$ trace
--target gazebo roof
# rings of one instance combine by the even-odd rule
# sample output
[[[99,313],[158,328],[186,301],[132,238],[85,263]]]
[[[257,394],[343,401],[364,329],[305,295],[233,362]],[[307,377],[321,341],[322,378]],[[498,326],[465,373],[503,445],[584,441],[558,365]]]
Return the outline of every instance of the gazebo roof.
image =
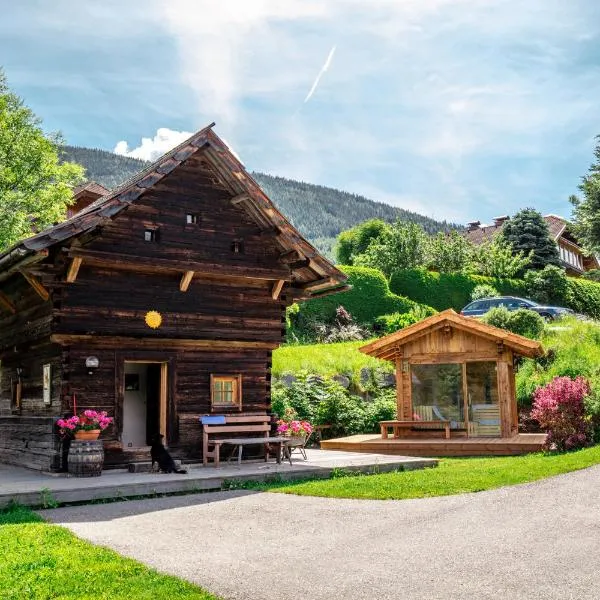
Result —
[[[503,344],[520,355],[532,358],[543,354],[542,346],[540,342],[528,338],[484,323],[472,317],[466,317],[458,314],[452,309],[448,309],[394,333],[379,339],[360,348],[361,352],[374,357],[384,359],[393,359],[400,347],[434,331],[446,326],[450,326],[473,335]]]

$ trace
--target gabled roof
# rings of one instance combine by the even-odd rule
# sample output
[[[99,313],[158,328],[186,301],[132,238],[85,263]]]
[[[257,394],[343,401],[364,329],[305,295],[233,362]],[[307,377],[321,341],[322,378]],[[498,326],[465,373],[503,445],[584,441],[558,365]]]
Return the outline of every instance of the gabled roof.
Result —
[[[85,183],[78,186],[73,189],[73,194],[76,199],[80,195],[81,195],[85,192],[101,197],[104,196],[111,191],[95,181],[89,181]]]
[[[485,324],[472,317],[466,317],[458,314],[452,309],[448,309],[394,333],[377,340],[358,349],[368,355],[384,359],[393,359],[397,349],[406,344],[433,331],[448,325],[486,339],[497,342],[502,343],[516,353],[531,358],[542,355],[543,351],[540,342]]]
[[[506,220],[500,224],[489,225],[480,227],[476,227],[464,230],[464,234],[469,240],[478,245],[487,240],[491,240],[493,236],[501,230]],[[565,230],[568,224],[568,219],[550,214],[543,217],[549,228],[550,235],[554,241],[558,240]]]
[[[223,141],[212,130],[214,123],[198,132],[121,185],[107,193],[67,220],[22,241],[0,255],[0,273],[36,253],[47,254],[47,250],[55,244],[64,243],[111,220],[160,180],[173,171],[187,159],[200,150],[230,190],[232,197],[237,197],[239,206],[243,207],[261,228],[277,230],[277,240],[283,251],[294,250],[310,262],[302,271],[303,288],[309,293],[322,294],[343,285],[348,278],[315,249],[280,212]]]

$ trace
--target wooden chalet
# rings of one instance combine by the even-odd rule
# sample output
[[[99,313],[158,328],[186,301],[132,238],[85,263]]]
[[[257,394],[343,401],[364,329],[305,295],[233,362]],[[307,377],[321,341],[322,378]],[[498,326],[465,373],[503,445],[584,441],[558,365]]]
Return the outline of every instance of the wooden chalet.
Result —
[[[514,369],[515,360],[518,356],[535,357],[542,354],[541,343],[485,324],[473,318],[462,316],[449,309],[360,348],[361,352],[374,357],[395,362],[398,421],[381,423],[382,436],[356,436],[321,443],[324,448],[407,454],[430,455],[511,454],[541,449],[545,438],[543,434],[519,435]]]
[[[282,215],[210,125],[193,136],[121,186],[101,196],[67,220],[21,242],[0,255],[0,461],[45,470],[61,470],[61,450],[55,422],[58,417],[88,408],[106,410],[116,421],[103,435],[108,467],[148,459],[149,437],[161,432],[175,457],[201,457],[201,414],[269,413],[271,353],[285,338],[285,308],[293,302],[344,290],[346,277],[316,251]],[[95,187],[84,192],[95,194],[102,190]]]

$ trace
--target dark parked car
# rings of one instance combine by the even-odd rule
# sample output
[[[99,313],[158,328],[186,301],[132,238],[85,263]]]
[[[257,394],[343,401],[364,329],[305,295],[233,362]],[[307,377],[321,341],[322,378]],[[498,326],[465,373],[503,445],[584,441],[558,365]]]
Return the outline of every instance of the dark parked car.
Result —
[[[511,311],[517,310],[522,308],[531,310],[548,320],[552,320],[568,314],[576,314],[571,309],[555,306],[544,306],[530,300],[516,297],[507,296],[487,298],[473,301],[462,309],[461,314],[466,316],[481,317],[491,309],[497,307],[504,307]]]

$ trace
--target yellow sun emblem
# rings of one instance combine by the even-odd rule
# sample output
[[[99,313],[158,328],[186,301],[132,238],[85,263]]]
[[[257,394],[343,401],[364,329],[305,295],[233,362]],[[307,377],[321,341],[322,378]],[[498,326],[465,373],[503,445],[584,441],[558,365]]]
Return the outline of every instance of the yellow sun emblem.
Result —
[[[152,310],[147,312],[145,316],[145,321],[148,327],[155,329],[161,325],[162,321],[162,317],[160,313],[156,311]]]

